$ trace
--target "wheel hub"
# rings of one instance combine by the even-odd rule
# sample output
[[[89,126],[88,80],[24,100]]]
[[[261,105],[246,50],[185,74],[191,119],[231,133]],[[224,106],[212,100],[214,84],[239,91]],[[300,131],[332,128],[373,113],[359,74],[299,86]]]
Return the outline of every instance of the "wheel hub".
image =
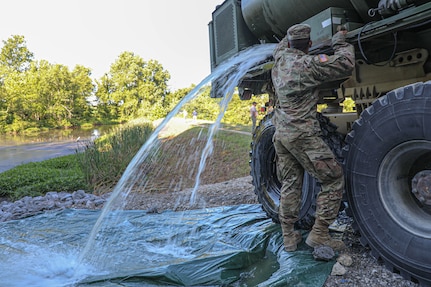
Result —
[[[412,192],[419,201],[420,202],[425,205],[431,206],[431,170],[424,170],[422,171],[417,173],[412,180]]]
[[[385,156],[380,164],[377,180],[379,196],[385,210],[397,225],[411,233],[423,237],[430,238],[431,230],[430,222],[431,218],[431,170],[430,166],[431,158],[431,141],[425,140],[410,140],[399,144],[392,148]],[[419,194],[416,197],[415,193]]]

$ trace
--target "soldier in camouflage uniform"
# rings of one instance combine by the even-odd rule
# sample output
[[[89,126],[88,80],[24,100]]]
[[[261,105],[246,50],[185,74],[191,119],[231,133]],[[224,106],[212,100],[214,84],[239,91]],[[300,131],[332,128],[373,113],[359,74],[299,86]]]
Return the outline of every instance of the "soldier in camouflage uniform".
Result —
[[[310,35],[311,29],[309,25],[297,24],[288,29],[286,37],[279,43],[274,52],[275,63],[272,72],[272,80],[279,103],[274,115],[274,123],[276,130],[273,140],[277,156],[277,166],[279,179],[282,184],[279,213],[283,234],[285,251],[294,251],[302,240],[301,232],[294,230],[294,224],[298,219],[300,204],[304,169],[320,181],[322,189],[317,197],[316,219],[312,229],[306,240],[307,244],[312,247],[323,245],[331,246],[335,251],[345,248],[343,241],[331,239],[328,227],[337,217],[342,197],[344,186],[343,170],[330,149],[320,137],[321,130],[316,115],[316,109],[318,100],[319,84],[333,80],[349,77],[354,69],[354,50],[353,46],[345,42],[345,31],[339,31],[332,37],[332,46],[334,50],[334,55],[308,55],[308,50],[311,46]]]

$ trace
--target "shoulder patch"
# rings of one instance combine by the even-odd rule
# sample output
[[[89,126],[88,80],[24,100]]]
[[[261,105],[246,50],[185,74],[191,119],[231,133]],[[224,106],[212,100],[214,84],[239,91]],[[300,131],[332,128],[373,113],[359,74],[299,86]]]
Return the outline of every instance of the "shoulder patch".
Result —
[[[325,54],[319,54],[318,57],[320,62],[323,63],[328,61],[329,60],[327,55]]]

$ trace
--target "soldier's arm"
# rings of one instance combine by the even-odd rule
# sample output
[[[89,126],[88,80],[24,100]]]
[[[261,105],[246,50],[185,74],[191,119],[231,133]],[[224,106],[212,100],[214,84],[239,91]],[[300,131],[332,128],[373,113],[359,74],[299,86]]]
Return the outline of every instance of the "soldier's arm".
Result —
[[[354,68],[355,63],[354,48],[350,43],[345,42],[345,31],[339,31],[333,36],[332,41],[332,46],[334,50],[334,55],[329,56],[325,54],[320,54],[313,57],[313,61],[311,63],[312,67],[311,68],[313,72],[313,76],[316,80],[323,81],[333,80],[342,78],[350,76]]]

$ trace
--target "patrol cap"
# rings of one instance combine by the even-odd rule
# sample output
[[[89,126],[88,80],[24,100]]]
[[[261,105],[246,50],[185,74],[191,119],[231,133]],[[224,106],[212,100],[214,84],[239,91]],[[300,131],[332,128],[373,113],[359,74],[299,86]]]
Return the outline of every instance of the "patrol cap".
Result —
[[[307,39],[311,38],[310,37],[311,28],[309,25],[305,24],[297,24],[292,26],[287,30],[288,41],[292,40]]]

